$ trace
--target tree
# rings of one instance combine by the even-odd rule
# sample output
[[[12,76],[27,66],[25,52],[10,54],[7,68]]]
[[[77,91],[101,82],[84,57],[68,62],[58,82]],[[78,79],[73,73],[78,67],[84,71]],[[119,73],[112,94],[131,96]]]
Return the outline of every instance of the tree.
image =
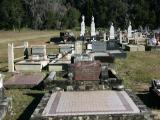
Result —
[[[78,26],[79,26],[79,24],[80,12],[75,8],[71,7],[68,11],[66,17],[64,18],[64,22],[66,26],[66,27],[70,29],[75,27]]]
[[[1,3],[1,16],[3,16],[2,18],[1,25],[6,28],[13,28],[15,30],[16,28],[20,29],[21,28],[21,24],[23,20],[24,12],[21,0],[3,0]]]

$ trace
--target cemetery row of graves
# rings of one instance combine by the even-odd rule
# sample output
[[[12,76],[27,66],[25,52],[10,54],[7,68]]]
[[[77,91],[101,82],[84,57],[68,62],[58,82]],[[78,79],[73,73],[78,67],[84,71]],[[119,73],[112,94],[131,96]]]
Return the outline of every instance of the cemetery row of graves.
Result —
[[[90,33],[86,32],[85,23],[85,17],[82,15],[82,19],[80,36],[76,38],[72,32],[61,32],[59,37],[50,38],[50,46],[54,45],[58,46],[59,50],[58,54],[55,54],[53,49],[49,48],[45,45],[33,45],[26,42],[20,45],[17,45],[13,43],[8,43],[8,72],[13,74],[8,80],[3,81],[4,77],[0,73],[0,105],[2,106],[0,109],[0,119],[5,118],[6,113],[12,109],[12,98],[5,96],[4,89],[42,89],[47,91],[41,98],[30,119],[35,120],[55,120],[59,119],[63,120],[70,119],[77,120],[75,119],[81,120],[85,119],[90,120],[118,119],[123,120],[146,120],[155,119],[155,117],[143,102],[130,89],[126,89],[123,79],[118,73],[115,62],[116,59],[126,59],[128,51],[132,52],[149,51],[158,51],[160,47],[160,34],[146,29],[142,31],[132,30],[132,26],[130,21],[127,31],[115,30],[113,22],[108,32],[100,31],[96,31],[94,20],[94,17],[92,17]],[[160,80],[153,80],[152,85],[150,89],[151,93],[158,96],[160,85]],[[16,56],[15,52],[16,50],[21,51],[23,55],[18,57]]]

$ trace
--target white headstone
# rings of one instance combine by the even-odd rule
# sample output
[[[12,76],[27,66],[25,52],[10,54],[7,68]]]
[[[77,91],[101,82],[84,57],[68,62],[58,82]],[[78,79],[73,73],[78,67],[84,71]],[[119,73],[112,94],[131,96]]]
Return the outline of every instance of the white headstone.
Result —
[[[81,31],[80,36],[84,36],[85,34],[85,24],[84,20],[85,22],[85,18],[86,17],[82,16],[81,29]]]
[[[132,38],[133,37],[132,34],[132,29],[131,22],[129,22],[128,31],[128,35],[127,36],[128,38]]]
[[[75,44],[75,54],[82,54],[83,50],[83,42],[81,41],[76,41]]]
[[[91,29],[91,36],[96,36],[95,28],[94,17],[92,16]]]
[[[3,87],[3,78],[1,73],[0,75],[0,89],[4,88]]]
[[[112,39],[115,39],[114,30],[113,22],[110,27],[110,37],[108,38]]]

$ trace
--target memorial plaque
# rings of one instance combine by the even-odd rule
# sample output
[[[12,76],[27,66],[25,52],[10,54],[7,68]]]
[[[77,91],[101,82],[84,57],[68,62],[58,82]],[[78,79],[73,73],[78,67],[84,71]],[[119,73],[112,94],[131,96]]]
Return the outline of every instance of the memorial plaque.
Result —
[[[106,50],[106,42],[95,41],[93,42],[92,43],[92,51],[95,52],[105,52]]]
[[[73,67],[74,75],[74,80],[85,80],[83,81],[88,80],[92,80],[90,81],[95,80],[99,80],[99,78],[101,71],[101,65],[99,61],[83,61],[81,62],[76,63],[71,67]]]

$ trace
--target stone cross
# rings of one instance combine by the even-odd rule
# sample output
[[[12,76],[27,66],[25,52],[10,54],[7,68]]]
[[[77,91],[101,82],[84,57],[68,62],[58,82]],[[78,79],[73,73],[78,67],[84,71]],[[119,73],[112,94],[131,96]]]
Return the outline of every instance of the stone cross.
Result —
[[[92,16],[91,29],[91,37],[96,36],[95,30],[95,26],[94,17]]]
[[[128,31],[127,37],[130,38],[134,37],[132,35],[132,29],[131,22],[129,22]]]
[[[84,20],[85,22],[85,18],[86,17],[82,16],[81,29],[80,36],[84,36],[85,34],[85,23]]]
[[[111,39],[115,39],[114,31],[114,27],[112,22],[110,28],[110,34],[109,38]]]

